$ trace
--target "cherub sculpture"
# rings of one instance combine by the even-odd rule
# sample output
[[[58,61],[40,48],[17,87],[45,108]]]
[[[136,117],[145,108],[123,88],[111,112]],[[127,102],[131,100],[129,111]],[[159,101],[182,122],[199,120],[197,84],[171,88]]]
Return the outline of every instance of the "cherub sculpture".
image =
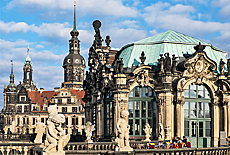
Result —
[[[152,141],[148,138],[150,138],[150,134],[152,133],[152,129],[148,123],[146,123],[144,130],[146,139],[144,140],[147,141]]]
[[[85,129],[86,135],[87,139],[86,137],[86,142],[92,142],[91,138],[92,136],[92,132],[94,129],[94,125],[92,125],[92,123],[88,121],[86,124]]]
[[[117,129],[119,134],[118,145],[120,150],[127,151],[133,150],[134,149],[130,148],[129,143],[129,131],[130,127],[126,121],[127,118],[129,114],[129,112],[124,110],[122,111],[121,112],[121,116],[119,117],[122,117],[118,120],[117,125]]]
[[[37,119],[36,128],[35,129],[35,133],[37,133],[36,137],[34,141],[34,143],[42,143],[42,137],[45,132],[46,125],[43,123],[41,123],[40,119]]]
[[[47,122],[46,133],[46,137],[45,146],[48,146],[43,150],[45,151],[44,155],[47,154],[53,154],[53,155],[58,152],[64,154],[63,148],[68,142],[70,138],[70,134],[68,134],[66,135],[64,130],[62,129],[61,124],[65,122],[65,116],[62,114],[57,114],[57,110],[56,106],[51,106],[48,108],[49,118]]]

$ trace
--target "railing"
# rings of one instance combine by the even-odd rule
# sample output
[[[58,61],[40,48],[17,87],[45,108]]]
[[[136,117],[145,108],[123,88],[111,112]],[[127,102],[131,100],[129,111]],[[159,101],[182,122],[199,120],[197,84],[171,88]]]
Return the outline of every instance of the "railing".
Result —
[[[131,147],[135,150],[129,152],[125,152],[121,154],[140,155],[146,154],[151,155],[230,155],[230,147],[223,147],[201,148],[190,148],[168,149],[139,149],[140,144],[141,145],[145,146],[147,142],[140,141],[138,142],[130,142]],[[97,154],[118,154],[120,153],[114,150],[116,146],[115,142],[95,142],[91,143],[81,142],[69,142],[65,148],[65,154]],[[18,154],[25,155],[36,155],[41,154],[42,148],[38,145],[40,144],[28,143],[0,143],[0,155],[14,155]]]
[[[34,153],[33,154],[33,149],[35,146],[35,144],[29,143],[0,143],[0,154],[3,155],[14,155],[18,154],[25,155],[33,155]]]
[[[35,135],[33,134],[0,134],[0,141],[4,141],[2,142],[9,141],[22,141],[20,142],[25,141],[30,142],[31,140],[31,142],[35,139]]]

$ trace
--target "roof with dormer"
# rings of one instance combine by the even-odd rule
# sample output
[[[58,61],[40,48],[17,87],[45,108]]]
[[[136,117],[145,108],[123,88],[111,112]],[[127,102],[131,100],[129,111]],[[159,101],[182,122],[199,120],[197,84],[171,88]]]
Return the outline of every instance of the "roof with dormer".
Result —
[[[173,53],[177,57],[183,57],[184,54],[193,54],[195,51],[194,46],[198,45],[200,41],[202,45],[206,45],[205,51],[210,59],[214,60],[218,65],[221,57],[226,64],[227,62],[222,50],[213,46],[213,45],[195,38],[186,35],[172,30],[147,38],[141,40],[127,45],[121,48],[119,58],[123,58],[124,67],[131,67],[132,65],[136,66],[140,64],[141,62],[140,57],[143,50],[146,56],[145,65],[157,65],[158,63],[159,56],[160,54],[169,53],[171,57]]]

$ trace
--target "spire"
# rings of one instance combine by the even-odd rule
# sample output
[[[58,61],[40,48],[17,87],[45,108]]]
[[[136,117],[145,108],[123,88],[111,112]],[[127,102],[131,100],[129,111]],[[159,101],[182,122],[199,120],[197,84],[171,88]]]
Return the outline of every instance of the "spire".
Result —
[[[14,83],[14,79],[13,68],[13,60],[11,60],[11,70],[10,79],[10,83]]]
[[[31,58],[29,56],[29,47],[28,45],[27,52],[26,62],[31,62]]]
[[[78,53],[79,55],[80,49],[80,40],[78,38],[79,33],[77,29],[76,28],[76,1],[74,1],[74,24],[73,29],[70,33],[70,34],[72,37],[69,41],[69,49],[70,53]]]
[[[76,30],[76,0],[74,0],[74,30]]]

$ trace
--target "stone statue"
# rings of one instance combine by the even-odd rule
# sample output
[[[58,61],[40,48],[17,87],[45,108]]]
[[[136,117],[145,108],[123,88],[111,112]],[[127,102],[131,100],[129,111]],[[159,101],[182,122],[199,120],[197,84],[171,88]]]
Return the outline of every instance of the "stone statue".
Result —
[[[45,124],[40,122],[40,119],[37,119],[36,127],[35,132],[36,133],[37,133],[36,137],[34,141],[34,143],[42,143],[42,137],[44,132],[45,134],[45,130],[46,126]]]
[[[165,140],[170,140],[171,132],[170,128],[171,127],[167,126],[165,128]]]
[[[57,114],[57,106],[55,105],[53,105],[48,108],[48,110],[49,118],[47,122],[46,133],[45,147],[46,146],[47,146],[44,150],[44,151],[43,155],[48,155],[46,154],[55,155],[58,153],[60,155],[64,155],[63,147],[67,144],[70,138],[70,134],[66,135],[64,130],[63,130],[61,126],[65,121],[65,116],[62,114]]]
[[[120,61],[119,58],[116,62],[115,69],[116,73],[120,73],[118,74],[123,73],[123,62],[122,57]]]
[[[159,141],[163,141],[164,139],[164,133],[163,126],[160,122],[158,126],[159,127],[159,131],[158,138]]]
[[[221,57],[219,64],[219,66],[220,74],[224,74],[224,67],[225,63]]]
[[[148,123],[146,123],[144,130],[146,139],[143,141],[152,141],[148,138],[150,138],[150,134],[152,133],[152,129]]]
[[[230,59],[227,60],[227,66],[228,74],[230,77]]]
[[[130,151],[134,150],[129,146],[129,131],[130,127],[127,122],[126,119],[128,118],[129,112],[124,110],[120,112],[122,113],[121,114],[120,118],[117,123],[117,128],[119,136],[119,139],[117,139],[118,144],[119,148],[119,151]]]
[[[87,139],[86,137],[86,142],[90,143],[94,141],[91,140],[93,129],[94,131],[94,125],[92,125],[92,123],[88,121],[86,124],[85,129],[86,135]]]
[[[172,70],[171,68],[172,72],[175,72],[176,70],[176,66],[177,60],[175,60],[179,57],[175,57],[175,54],[173,54],[172,57]]]
[[[164,63],[164,68],[165,72],[170,72],[171,70],[171,58],[169,57],[169,53],[165,53],[164,56],[165,56]]]

